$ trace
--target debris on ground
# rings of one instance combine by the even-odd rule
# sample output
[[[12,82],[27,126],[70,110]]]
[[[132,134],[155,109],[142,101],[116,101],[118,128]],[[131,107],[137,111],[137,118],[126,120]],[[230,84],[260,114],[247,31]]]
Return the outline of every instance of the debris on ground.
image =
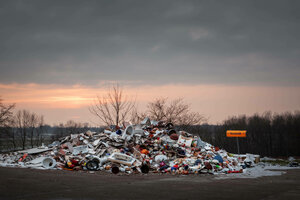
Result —
[[[122,127],[114,126],[99,133],[88,131],[84,133],[76,134],[72,134],[52,143],[52,144],[22,151],[5,154],[0,154],[0,166],[25,167],[31,168],[46,169],[77,170],[95,171],[99,170],[116,174],[120,173],[131,174],[141,173],[145,174],[150,173],[166,173],[187,175],[192,174],[208,173],[213,174],[224,173],[229,174],[238,173],[242,173],[246,168],[250,168],[259,162],[259,156],[251,154],[239,155],[229,153],[204,141],[199,137],[184,131],[177,131],[172,123],[167,123],[152,121],[146,117],[139,125],[131,125],[125,122]]]

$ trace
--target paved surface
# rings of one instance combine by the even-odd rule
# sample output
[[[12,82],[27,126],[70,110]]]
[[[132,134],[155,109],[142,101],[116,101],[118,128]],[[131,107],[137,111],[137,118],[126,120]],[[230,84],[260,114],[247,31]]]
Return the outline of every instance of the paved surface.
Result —
[[[252,179],[233,179],[217,180],[211,175],[186,176],[158,175],[159,174],[129,176],[125,175],[114,175],[99,173],[92,174],[85,172],[60,171],[56,170],[43,170],[10,168],[0,168],[0,199],[28,199],[32,200],[37,199],[65,200],[70,199],[142,199],[144,200],[149,199],[153,200],[160,199],[238,199],[249,199],[253,200],[260,199],[300,199],[300,169],[291,170],[287,170],[285,174],[281,176],[263,177]]]

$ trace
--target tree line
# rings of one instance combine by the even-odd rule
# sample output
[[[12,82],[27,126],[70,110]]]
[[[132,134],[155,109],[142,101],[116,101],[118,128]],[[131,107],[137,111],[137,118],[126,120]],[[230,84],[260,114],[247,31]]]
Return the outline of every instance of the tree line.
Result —
[[[244,115],[231,117],[226,120],[220,125],[211,125],[193,126],[190,131],[197,134],[205,141],[217,146],[225,149],[230,152],[237,153],[237,138],[230,138],[226,137],[226,130],[247,130],[246,137],[238,139],[240,149],[240,153],[252,153],[264,156],[274,156],[278,157],[283,156],[300,156],[300,114],[299,110],[294,112],[288,112],[280,114],[272,114],[270,111],[260,115],[256,114],[249,116]]]
[[[0,151],[11,151],[16,150],[36,147],[40,146],[44,143],[46,145],[59,140],[64,137],[73,134],[83,133],[89,130],[94,131],[100,131],[104,129],[97,127],[93,127],[88,123],[83,123],[77,122],[70,120],[65,123],[59,123],[61,124],[51,126],[47,124],[40,123],[32,124],[30,119],[28,122],[25,118],[21,125],[14,126],[14,124],[4,127],[0,127]],[[23,112],[27,113],[30,111],[26,110],[21,110],[22,114]],[[37,115],[35,113],[31,113],[31,116]]]
[[[60,123],[59,125],[51,126],[45,123],[43,115],[39,115],[26,109],[14,111],[16,104],[4,104],[2,99],[0,97],[0,150],[13,150],[37,147],[45,143],[47,144],[66,136],[72,134],[81,133],[91,129],[92,130],[99,130],[90,126],[89,123],[83,123],[77,122],[70,120],[65,123]]]

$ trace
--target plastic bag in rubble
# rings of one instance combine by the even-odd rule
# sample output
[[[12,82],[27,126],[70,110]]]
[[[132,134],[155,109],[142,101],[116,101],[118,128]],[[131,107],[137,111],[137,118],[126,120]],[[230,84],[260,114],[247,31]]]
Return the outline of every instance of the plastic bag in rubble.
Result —
[[[206,143],[207,142],[202,141],[200,137],[198,135],[196,140],[197,142],[197,148],[201,148],[205,147]]]
[[[167,160],[168,160],[167,156],[163,155],[157,155],[155,158],[155,162],[159,163],[160,162]]]

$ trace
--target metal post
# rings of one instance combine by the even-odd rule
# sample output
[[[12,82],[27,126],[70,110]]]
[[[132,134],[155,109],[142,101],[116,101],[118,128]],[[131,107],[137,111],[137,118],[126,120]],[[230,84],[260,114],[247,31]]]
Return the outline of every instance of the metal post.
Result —
[[[239,141],[238,137],[236,137],[237,139],[237,146],[238,154],[240,154],[239,147]]]

